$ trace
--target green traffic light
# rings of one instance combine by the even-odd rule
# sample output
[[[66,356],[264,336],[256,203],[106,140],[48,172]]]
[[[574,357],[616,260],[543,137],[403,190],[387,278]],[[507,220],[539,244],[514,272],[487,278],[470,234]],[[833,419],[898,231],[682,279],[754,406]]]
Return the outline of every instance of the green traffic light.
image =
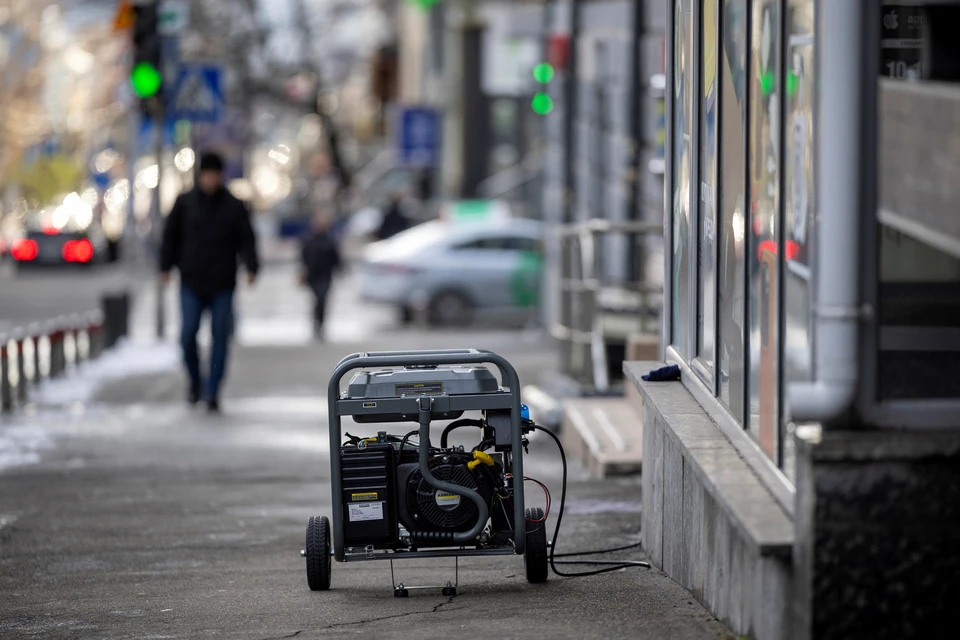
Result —
[[[761,76],[761,94],[764,96],[768,96],[774,91],[775,79],[772,71],[769,71]]]
[[[791,96],[795,95],[799,86],[799,76],[791,70],[787,72],[786,85],[787,95],[793,97]]]
[[[131,83],[134,93],[140,98],[146,99],[152,97],[157,94],[162,84],[162,75],[160,71],[150,63],[142,62],[134,66],[131,73]]]
[[[548,115],[553,109],[553,101],[548,94],[537,92],[534,97],[531,104],[533,111],[539,115]]]
[[[554,69],[550,64],[543,62],[536,65],[533,70],[533,78],[539,83],[545,84],[550,82],[554,75]]]

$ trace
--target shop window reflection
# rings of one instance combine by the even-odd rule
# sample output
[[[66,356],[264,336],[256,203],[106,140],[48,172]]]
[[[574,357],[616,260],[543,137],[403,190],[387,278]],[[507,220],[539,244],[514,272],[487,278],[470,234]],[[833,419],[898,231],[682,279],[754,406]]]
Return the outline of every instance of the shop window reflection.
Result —
[[[720,349],[717,355],[718,360],[720,401],[726,405],[737,420],[743,423],[744,369],[745,248],[744,180],[745,155],[744,134],[747,115],[745,81],[746,77],[747,13],[746,0],[724,0],[721,21],[722,34],[719,64],[720,98],[722,102],[720,110],[720,162],[718,167],[720,188],[719,219],[720,239],[719,304]]]
[[[673,167],[673,231],[673,272],[671,276],[672,342],[684,356],[691,356],[687,330],[690,325],[690,286],[691,258],[689,251],[691,156],[692,114],[692,98],[694,93],[691,89],[693,74],[693,40],[695,33],[693,25],[692,0],[676,0],[674,68]]]
[[[779,320],[776,252],[780,237],[780,224],[778,218],[779,194],[779,137],[780,133],[779,92],[780,65],[779,2],[768,0],[754,0],[752,15],[754,23],[751,40],[750,75],[751,86],[750,156],[750,228],[752,235],[748,253],[749,269],[750,418],[748,429],[758,440],[764,452],[774,460],[778,460],[779,426],[778,378],[779,374]]]

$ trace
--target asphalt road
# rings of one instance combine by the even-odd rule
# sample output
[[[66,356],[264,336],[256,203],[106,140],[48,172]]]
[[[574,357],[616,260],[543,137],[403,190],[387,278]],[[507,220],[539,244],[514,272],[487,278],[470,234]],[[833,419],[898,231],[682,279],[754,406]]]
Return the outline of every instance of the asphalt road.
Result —
[[[460,563],[460,594],[450,599],[435,592],[414,592],[409,599],[393,598],[388,563],[334,564],[332,591],[316,593],[307,590],[304,561],[299,556],[309,515],[330,513],[329,458],[323,393],[331,368],[340,357],[355,350],[473,346],[500,351],[515,363],[524,381],[555,364],[550,350],[528,333],[479,331],[469,332],[384,332],[355,343],[237,346],[224,401],[225,415],[212,418],[182,405],[183,380],[175,369],[142,374],[114,363],[114,375],[64,406],[42,392],[30,412],[0,422],[0,432],[35,447],[37,456],[0,471],[0,638],[311,638],[318,637],[426,638],[477,637],[534,638],[728,638],[725,630],[684,590],[658,571],[634,568],[597,577],[567,579],[554,576],[544,585],[527,585],[521,558],[472,559]],[[593,482],[574,464],[559,551],[620,545],[638,540],[641,502],[639,478]],[[550,484],[559,499],[560,464],[552,441],[533,438],[525,472]],[[451,560],[397,562],[397,579],[407,584],[442,583],[455,577]],[[133,345],[114,359],[141,365],[146,361]],[[642,558],[641,550],[613,557]]]
[[[0,331],[8,330],[16,326],[24,326],[32,322],[50,320],[60,315],[90,311],[100,308],[100,298],[105,293],[140,288],[145,277],[140,271],[116,265],[97,265],[85,268],[33,268],[18,270],[9,262],[2,262],[0,266]]]

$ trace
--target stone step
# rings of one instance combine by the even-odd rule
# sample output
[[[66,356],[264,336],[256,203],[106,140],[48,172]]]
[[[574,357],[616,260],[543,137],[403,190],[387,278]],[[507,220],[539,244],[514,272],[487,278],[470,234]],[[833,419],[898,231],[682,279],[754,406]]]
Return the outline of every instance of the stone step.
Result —
[[[641,415],[626,398],[618,397],[570,398],[563,403],[563,426],[561,434],[568,457],[579,459],[594,477],[601,478],[609,476],[637,474],[641,472],[643,429]]]

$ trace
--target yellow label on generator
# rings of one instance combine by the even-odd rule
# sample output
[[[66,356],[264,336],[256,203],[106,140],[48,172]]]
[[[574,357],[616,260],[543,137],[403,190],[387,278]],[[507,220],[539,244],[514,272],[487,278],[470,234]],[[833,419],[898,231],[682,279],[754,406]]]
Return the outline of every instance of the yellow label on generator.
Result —
[[[368,492],[364,493],[351,493],[351,501],[358,502],[366,502],[373,501],[377,500],[378,496],[377,492]]]

